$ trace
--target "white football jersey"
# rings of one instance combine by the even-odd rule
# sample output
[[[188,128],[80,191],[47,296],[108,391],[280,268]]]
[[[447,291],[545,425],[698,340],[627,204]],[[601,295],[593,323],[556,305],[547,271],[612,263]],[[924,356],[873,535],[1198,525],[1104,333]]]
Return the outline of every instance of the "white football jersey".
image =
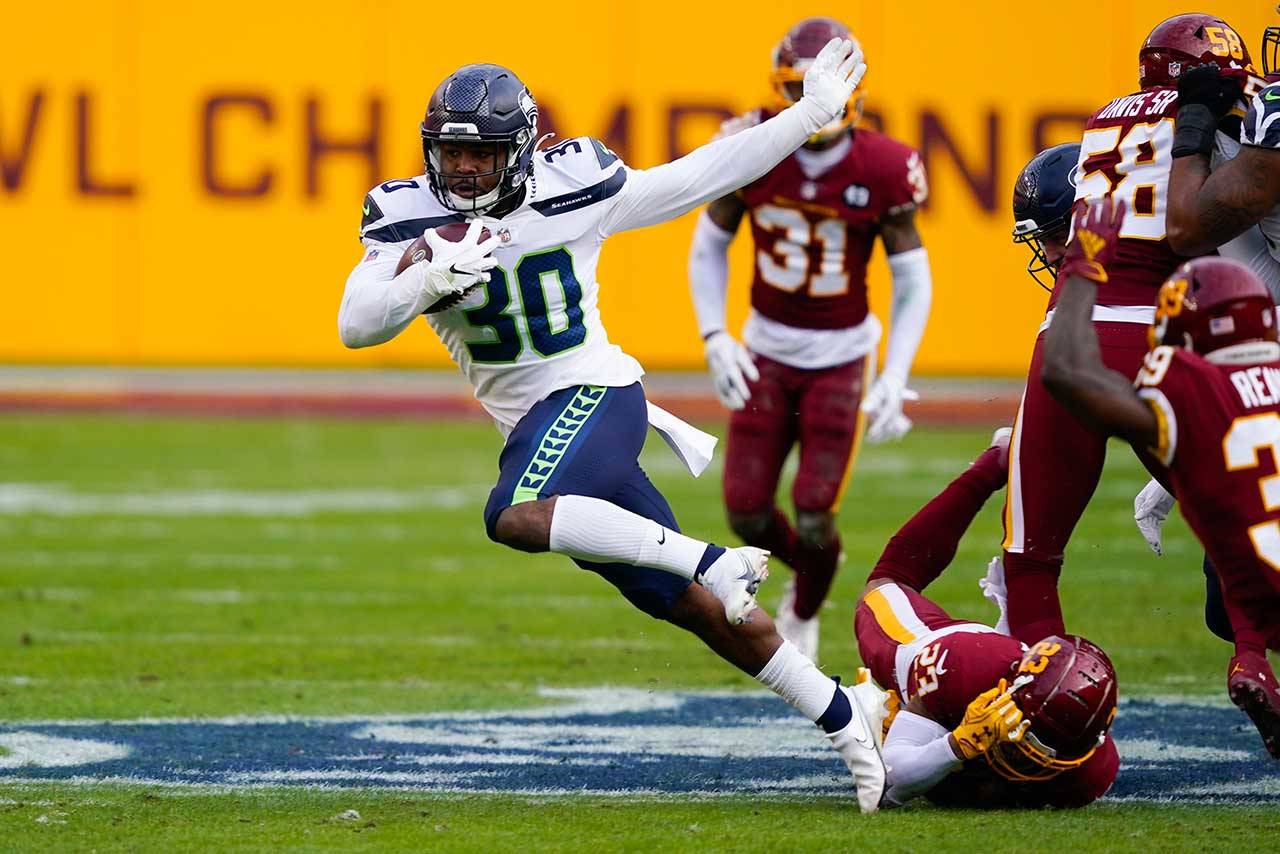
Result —
[[[505,434],[539,401],[556,390],[581,384],[616,387],[634,384],[645,373],[639,363],[609,340],[599,316],[597,269],[601,245],[610,231],[608,218],[633,172],[602,143],[584,136],[535,152],[523,204],[500,219],[480,218],[495,235],[506,229],[508,239],[493,252],[498,263],[488,283],[480,285],[455,307],[425,316],[475,390],[476,397]],[[464,220],[462,215],[442,205],[423,177],[385,182],[368,194],[360,239],[371,250],[388,253],[396,259],[426,229]]]

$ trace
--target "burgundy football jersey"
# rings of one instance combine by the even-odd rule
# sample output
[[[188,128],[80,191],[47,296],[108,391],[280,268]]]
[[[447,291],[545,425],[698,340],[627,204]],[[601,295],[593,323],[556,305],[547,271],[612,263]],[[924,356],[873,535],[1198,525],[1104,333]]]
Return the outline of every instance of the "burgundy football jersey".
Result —
[[[924,167],[917,151],[873,130],[859,128],[854,132],[852,145],[846,156],[820,176],[807,177],[794,153],[761,178],[738,192],[750,213],[755,255],[751,305],[761,316],[789,326],[810,329],[836,329],[856,326],[868,316],[866,270],[882,217],[923,204],[928,194]]]
[[[1280,639],[1280,616],[1276,598],[1280,590],[1280,478],[1276,474],[1280,456],[1280,361],[1247,366],[1216,364],[1189,350],[1164,346],[1151,350],[1135,382],[1139,394],[1151,405],[1161,426],[1160,441],[1152,453],[1166,469],[1184,517],[1207,551],[1222,580],[1227,596],[1252,613],[1251,622],[1276,639]]]
[[[1109,281],[1099,287],[1097,301],[1100,306],[1154,305],[1159,287],[1184,259],[1172,251],[1166,237],[1166,216],[1177,98],[1177,88],[1156,88],[1117,98],[1097,111],[1088,122],[1081,141],[1080,163],[1076,171],[1076,205],[1110,196],[1127,204],[1115,259],[1108,267]],[[1056,288],[1049,305],[1056,304]]]
[[[1001,678],[1010,679],[1023,653],[1022,645],[1017,639],[1003,634],[987,632],[955,632],[943,636],[922,648],[909,665],[906,689],[908,700],[919,699],[931,719],[950,730],[959,725],[969,704],[979,695],[995,687]]]

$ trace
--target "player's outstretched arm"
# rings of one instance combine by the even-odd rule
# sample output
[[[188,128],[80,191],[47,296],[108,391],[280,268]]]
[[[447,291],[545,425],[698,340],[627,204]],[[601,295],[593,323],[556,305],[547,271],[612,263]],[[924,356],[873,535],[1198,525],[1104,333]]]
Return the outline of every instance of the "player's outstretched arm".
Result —
[[[714,199],[721,198],[765,174],[843,110],[866,71],[861,50],[847,40],[832,39],[813,61],[804,78],[804,96],[795,104],[763,123],[709,143],[672,162],[649,169],[632,171],[600,227],[603,235],[660,223],[681,215]]]
[[[695,312],[704,346],[704,352],[717,396],[722,404],[732,410],[742,409],[750,396],[748,381],[756,381],[759,375],[750,353],[725,329],[725,308],[728,279],[728,248],[747,208],[734,194],[713,201],[700,218],[696,227],[689,259],[689,278]]]
[[[1280,102],[1280,85],[1269,87],[1254,98],[1245,120],[1242,135],[1247,141],[1237,156],[1212,172],[1209,165],[1219,121],[1240,98],[1241,86],[1239,79],[1222,76],[1216,63],[1187,70],[1179,79],[1179,108],[1176,124],[1166,220],[1168,240],[1173,249],[1186,257],[1209,253],[1259,222],[1280,200],[1280,121],[1274,131],[1265,125],[1270,102]],[[1280,103],[1271,108],[1273,114],[1280,114]],[[1275,138],[1268,147],[1267,136]]]
[[[1131,379],[1104,366],[1092,317],[1098,284],[1107,282],[1106,265],[1114,254],[1125,207],[1123,201],[1114,203],[1110,196],[1077,213],[1072,238],[1058,274],[1064,278],[1045,341],[1042,381],[1055,399],[1099,433],[1123,437],[1138,447],[1154,447],[1159,440],[1156,416],[1134,391]]]
[[[880,231],[891,273],[892,285],[892,317],[883,369],[861,404],[869,419],[865,437],[872,444],[901,439],[911,429],[912,423],[903,412],[903,401],[917,399],[917,395],[906,387],[910,370],[923,336],[931,308],[932,292],[931,267],[915,222],[915,208],[884,217]]]

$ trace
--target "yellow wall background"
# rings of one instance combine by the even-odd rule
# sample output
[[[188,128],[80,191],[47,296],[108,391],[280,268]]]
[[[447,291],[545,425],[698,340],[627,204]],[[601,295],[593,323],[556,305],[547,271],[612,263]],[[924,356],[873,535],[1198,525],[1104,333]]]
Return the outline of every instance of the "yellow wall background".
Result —
[[[794,19],[828,13],[847,20],[864,44],[869,64],[869,108],[881,115],[890,134],[919,146],[926,112],[936,116],[973,174],[994,172],[995,210],[986,210],[942,145],[930,151],[932,201],[920,224],[934,267],[936,303],[916,368],[923,373],[1020,374],[1024,369],[1046,297],[1025,275],[1026,251],[1009,243],[1009,199],[1015,174],[1032,153],[1036,116],[1083,114],[1136,87],[1136,48],[1155,22],[1186,7],[1156,0],[1032,3],[939,0],[821,5],[797,2],[557,2],[501,4],[250,2],[237,0],[180,11],[154,0],[78,0],[51,7],[28,3],[8,7],[0,81],[0,285],[7,323],[0,339],[0,360],[33,363],[356,365],[441,365],[448,359],[424,323],[387,345],[355,353],[341,348],[334,319],[345,276],[361,254],[355,236],[362,196],[371,184],[368,159],[340,152],[319,158],[308,188],[308,101],[321,134],[340,140],[367,136],[372,98],[381,101],[378,181],[421,172],[417,122],[438,79],[465,61],[493,61],[512,66],[553,114],[562,136],[603,134],[618,104],[630,105],[627,159],[639,167],[667,159],[672,105],[724,105],[744,111],[768,96],[769,50]],[[603,317],[612,337],[651,368],[700,367],[701,353],[685,282],[686,253],[695,215],[611,240],[600,266]],[[220,198],[205,188],[205,103],[218,95],[257,99],[216,113],[217,181],[244,188],[271,174],[264,195]],[[1262,27],[1276,20],[1271,3],[1234,0],[1213,6],[1257,49]],[[743,229],[733,251],[732,319],[745,317],[749,235]],[[676,129],[676,142],[687,149],[709,137],[716,121],[696,116]],[[873,274],[873,306],[887,306],[888,274],[877,260]],[[1078,133],[1069,119],[1046,128],[1046,143],[1066,141]]]

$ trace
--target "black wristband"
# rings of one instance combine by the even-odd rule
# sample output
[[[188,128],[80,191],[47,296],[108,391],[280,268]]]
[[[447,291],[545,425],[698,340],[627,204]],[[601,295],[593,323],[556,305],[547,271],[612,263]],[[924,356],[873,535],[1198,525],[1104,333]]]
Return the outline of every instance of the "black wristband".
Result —
[[[1176,119],[1172,153],[1173,158],[1202,154],[1207,156],[1212,152],[1217,126],[1217,120],[1209,107],[1202,104],[1187,104],[1179,108]]]

